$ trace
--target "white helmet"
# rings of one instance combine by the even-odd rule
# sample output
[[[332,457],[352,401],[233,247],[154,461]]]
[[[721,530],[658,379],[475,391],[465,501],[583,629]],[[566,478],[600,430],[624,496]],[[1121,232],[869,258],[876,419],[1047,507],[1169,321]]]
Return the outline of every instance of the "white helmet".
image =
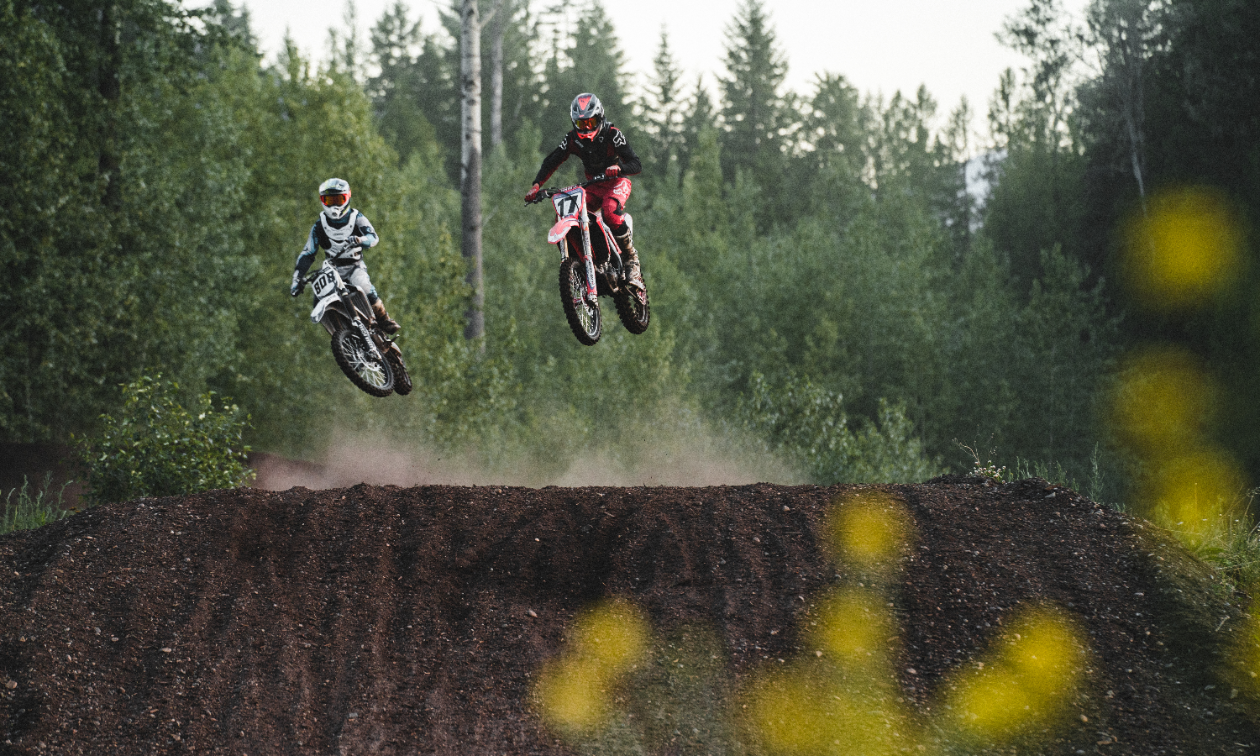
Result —
[[[339,178],[330,178],[321,184],[319,190],[320,200],[324,207],[323,211],[329,219],[334,220],[340,219],[349,209],[351,192],[348,182]]]

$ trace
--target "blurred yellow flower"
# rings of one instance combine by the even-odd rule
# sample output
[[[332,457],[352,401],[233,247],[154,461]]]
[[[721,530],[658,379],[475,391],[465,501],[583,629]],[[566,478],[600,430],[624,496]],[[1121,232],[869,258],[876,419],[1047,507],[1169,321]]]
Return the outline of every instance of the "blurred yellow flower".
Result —
[[[979,670],[959,675],[949,699],[949,705],[955,716],[955,726],[966,740],[995,744],[1014,737],[1031,725],[1052,720],[1066,711],[1083,664],[1083,635],[1075,623],[1063,613],[1049,608],[1038,608],[1016,617],[1004,639],[1004,647]]]
[[[891,619],[881,603],[880,597],[871,591],[845,590],[836,593],[823,600],[819,609],[815,641],[818,647],[837,662],[865,665],[881,662],[885,659],[888,640],[894,630]]]
[[[1143,498],[1154,503],[1153,514],[1159,524],[1176,532],[1185,540],[1193,542],[1201,541],[1222,525],[1221,518],[1244,487],[1244,474],[1234,458],[1223,450],[1206,445],[1201,448],[1161,462],[1150,479]]]
[[[836,556],[867,569],[881,569],[889,567],[903,551],[912,532],[912,523],[903,503],[893,494],[878,490],[855,491],[838,497],[833,501],[826,527],[832,549]]]
[[[647,620],[637,608],[627,602],[610,600],[584,613],[574,623],[570,645],[565,654],[544,667],[535,686],[535,696],[544,720],[559,730],[570,732],[587,732],[597,729],[605,723],[611,709],[609,689],[615,684],[617,676],[626,673],[647,650],[650,629]]]
[[[1193,355],[1181,349],[1163,347],[1143,350],[1126,359],[1113,395],[1112,416],[1119,436],[1136,451],[1148,458],[1184,453],[1188,447],[1199,443],[1216,402],[1217,386],[1199,366]]]
[[[1153,309],[1173,311],[1201,306],[1232,283],[1240,273],[1242,236],[1237,219],[1223,195],[1202,186],[1169,192],[1152,198],[1148,215],[1132,221],[1128,230],[1124,268],[1130,291],[1144,305]]]

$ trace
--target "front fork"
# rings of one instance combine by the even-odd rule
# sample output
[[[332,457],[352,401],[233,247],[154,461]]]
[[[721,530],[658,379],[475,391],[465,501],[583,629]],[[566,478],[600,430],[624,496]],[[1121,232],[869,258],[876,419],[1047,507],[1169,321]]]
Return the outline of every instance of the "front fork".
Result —
[[[371,332],[365,323],[358,309],[354,304],[349,292],[344,287],[338,290],[340,298],[347,311],[356,315],[352,318],[354,325],[360,334],[365,344],[376,360],[383,360],[383,354]]]
[[[581,223],[583,247],[582,254],[586,275],[587,297],[592,304],[597,303],[598,299],[589,225],[588,215],[583,210]]]

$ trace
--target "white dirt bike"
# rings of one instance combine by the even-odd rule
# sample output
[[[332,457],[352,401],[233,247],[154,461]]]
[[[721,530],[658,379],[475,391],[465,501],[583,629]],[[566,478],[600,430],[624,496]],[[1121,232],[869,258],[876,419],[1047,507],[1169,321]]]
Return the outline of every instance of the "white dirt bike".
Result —
[[[325,328],[331,336],[331,350],[336,361],[351,382],[369,395],[383,397],[393,393],[405,395],[410,393],[413,386],[397,344],[377,326],[366,291],[346,283],[331,263],[326,259],[319,269],[300,280],[305,284],[310,283],[316,300],[310,319]]]

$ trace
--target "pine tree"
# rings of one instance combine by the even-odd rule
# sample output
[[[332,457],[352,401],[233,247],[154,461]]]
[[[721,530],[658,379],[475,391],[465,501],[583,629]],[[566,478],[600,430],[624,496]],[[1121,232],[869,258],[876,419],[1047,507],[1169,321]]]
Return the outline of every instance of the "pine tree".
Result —
[[[568,52],[575,95],[580,91],[594,92],[600,97],[610,118],[619,117],[624,123],[630,115],[625,96],[624,79],[625,57],[618,40],[612,23],[600,0],[593,0],[580,16],[572,46]]]
[[[1005,44],[1029,58],[1019,74],[1005,73],[990,106],[989,121],[995,137],[994,150],[1005,150],[1004,158],[992,165],[987,178],[992,188],[984,210],[984,233],[1012,263],[1012,272],[1024,291],[1043,274],[1042,252],[1058,245],[1071,257],[1081,259],[1080,228],[1084,214],[1083,177],[1084,165],[1071,128],[1078,86],[1077,65],[1082,56],[1079,46],[1081,35],[1058,0],[1030,0],[1026,8],[1006,21],[999,37]]]
[[[457,59],[449,48],[441,46],[435,34],[424,34],[420,19],[411,22],[407,7],[399,0],[384,12],[371,31],[371,59],[379,70],[377,75],[368,80],[366,89],[372,100],[380,131],[405,163],[413,151],[433,141],[442,145],[448,159],[445,169],[453,179],[458,176],[459,133],[459,101],[456,85]]]
[[[683,145],[683,114],[681,110],[681,74],[669,46],[667,32],[662,28],[658,50],[654,62],[654,74],[648,85],[648,96],[644,106],[644,122],[651,134],[651,142],[646,157],[654,173],[664,176],[670,160],[678,158]]]
[[[371,31],[372,58],[379,70],[378,74],[368,80],[366,89],[372,100],[379,130],[399,155],[400,161],[405,164],[414,148],[436,140],[436,131],[423,112],[420,103],[425,87],[419,64],[420,53],[426,41],[419,20],[410,21],[406,6],[398,0],[381,17]]]
[[[787,71],[786,57],[779,49],[761,0],[745,0],[727,33],[726,60],[727,77],[720,79],[723,96],[722,116],[724,129],[721,143],[726,181],[734,181],[739,172],[745,172],[765,193],[769,217],[775,217],[786,185],[787,161],[785,136],[790,127],[786,102],[781,90]]]
[[[1146,80],[1151,59],[1157,47],[1159,27],[1155,0],[1093,0],[1087,12],[1088,41],[1099,57],[1099,75],[1089,88],[1097,99],[1094,112],[1106,119],[1106,123],[1098,125],[1112,133],[1124,134],[1123,164],[1134,180],[1141,204],[1145,213],[1147,189],[1146,146]]]
[[[328,31],[328,43],[331,54],[330,64],[333,71],[348,75],[353,81],[362,83],[366,69],[367,53],[362,42],[358,20],[357,8],[353,0],[347,0],[340,30],[336,27],[330,27]]]
[[[691,100],[691,104],[683,120],[680,157],[680,174],[685,175],[695,157],[699,153],[701,135],[707,132],[716,132],[718,128],[716,109],[701,76],[696,81],[694,94]]]
[[[417,51],[423,40],[420,21],[410,22],[408,8],[401,0],[395,0],[394,4],[385,11],[370,32],[373,58],[380,72],[368,81],[367,92],[375,100],[386,96],[396,89],[408,70],[414,65]]]
[[[214,25],[221,29],[235,42],[245,48],[256,52],[258,47],[258,41],[252,30],[249,9],[242,4],[239,9],[229,0],[214,0],[211,10]]]
[[[971,163],[971,125],[972,113],[968,100],[964,95],[955,111],[951,112],[945,127],[937,136],[933,151],[936,171],[934,210],[953,241],[956,256],[963,254],[971,247],[971,227],[975,219],[976,207],[967,185],[968,168]]]
[[[847,162],[851,170],[857,172],[862,170],[866,163],[863,110],[858,90],[850,84],[844,76],[827,73],[817,76],[815,93],[810,102],[810,111],[806,123],[805,139],[812,148],[812,154],[818,170],[841,158]]]
[[[551,149],[557,136],[572,128],[569,118],[569,105],[576,95],[585,92],[595,93],[603,103],[607,119],[624,128],[635,129],[634,117],[626,98],[625,79],[625,58],[611,21],[600,0],[592,0],[578,10],[576,18],[568,18],[569,8],[560,9],[552,55],[548,62],[544,73],[547,95],[547,105],[542,117],[546,149]],[[560,26],[572,28],[572,34],[561,33]]]

